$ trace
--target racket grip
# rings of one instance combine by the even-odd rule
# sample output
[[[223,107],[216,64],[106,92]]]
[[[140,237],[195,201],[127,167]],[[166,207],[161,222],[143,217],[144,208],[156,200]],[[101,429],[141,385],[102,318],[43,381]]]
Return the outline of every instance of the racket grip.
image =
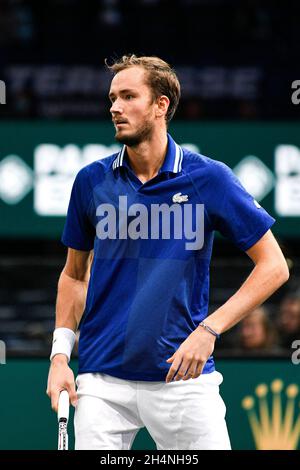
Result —
[[[60,421],[62,419],[68,421],[69,415],[69,395],[67,391],[65,390],[64,390],[60,393],[59,397],[58,408],[58,421]]]

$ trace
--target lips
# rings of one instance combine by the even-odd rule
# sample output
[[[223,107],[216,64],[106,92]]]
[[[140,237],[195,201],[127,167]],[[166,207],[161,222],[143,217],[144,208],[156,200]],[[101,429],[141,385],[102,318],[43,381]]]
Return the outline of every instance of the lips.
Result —
[[[124,130],[124,127],[129,123],[125,122],[117,122],[113,125],[115,125],[115,129],[118,131],[120,131]]]
[[[127,121],[123,120],[116,120],[114,121],[115,125],[126,124],[127,124]]]

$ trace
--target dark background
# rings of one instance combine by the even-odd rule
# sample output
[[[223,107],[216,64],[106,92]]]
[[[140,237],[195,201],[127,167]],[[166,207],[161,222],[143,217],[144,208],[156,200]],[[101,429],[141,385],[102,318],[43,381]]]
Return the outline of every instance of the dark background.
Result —
[[[102,74],[105,58],[112,59],[128,52],[149,55],[159,55],[175,67],[182,82],[182,98],[176,118],[189,119],[299,119],[299,110],[291,104],[290,96],[291,82],[299,77],[300,58],[299,37],[300,6],[299,1],[223,0],[54,0],[0,0],[0,77],[6,81],[8,90],[8,105],[0,111],[8,117],[53,118],[77,118],[86,117],[96,119],[108,117],[107,80]]]

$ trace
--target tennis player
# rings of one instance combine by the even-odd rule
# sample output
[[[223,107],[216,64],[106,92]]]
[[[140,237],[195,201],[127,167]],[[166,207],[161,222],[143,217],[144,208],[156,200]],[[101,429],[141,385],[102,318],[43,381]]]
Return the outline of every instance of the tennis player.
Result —
[[[53,409],[57,410],[59,392],[65,388],[69,393],[71,402],[75,407],[75,449],[130,449],[139,429],[146,427],[159,449],[230,449],[230,441],[225,420],[225,405],[219,393],[222,376],[215,368],[212,352],[219,337],[263,302],[288,279],[289,273],[285,259],[271,231],[274,220],[245,190],[229,168],[223,163],[180,147],[167,132],[168,125],[174,114],[180,97],[180,86],[177,76],[167,63],[156,57],[139,57],[126,55],[109,67],[113,74],[109,95],[116,140],[124,145],[119,153],[94,162],[80,170],[73,185],[62,241],[68,248],[67,260],[58,283],[56,320],[47,390]],[[254,265],[247,279],[227,302],[208,316],[209,271],[214,235],[216,229],[250,257]],[[76,392],[73,373],[68,364],[80,321],[79,360]]]

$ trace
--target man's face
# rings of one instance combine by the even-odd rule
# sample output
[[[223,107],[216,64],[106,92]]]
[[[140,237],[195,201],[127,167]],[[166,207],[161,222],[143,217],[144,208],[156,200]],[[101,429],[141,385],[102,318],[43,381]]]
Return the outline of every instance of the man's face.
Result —
[[[135,146],[150,138],[153,132],[155,120],[155,113],[156,105],[151,94],[151,90],[146,83],[146,72],[143,68],[136,66],[121,71],[116,74],[112,80],[109,95],[112,105],[110,109],[116,132],[115,136],[116,140],[129,146]]]
[[[300,301],[297,299],[285,299],[282,304],[280,308],[280,324],[284,331],[289,334],[295,333],[295,334],[299,332],[300,328]]]
[[[243,346],[248,349],[252,349],[264,347],[267,339],[265,329],[260,315],[254,312],[244,319],[241,325],[241,338]]]

